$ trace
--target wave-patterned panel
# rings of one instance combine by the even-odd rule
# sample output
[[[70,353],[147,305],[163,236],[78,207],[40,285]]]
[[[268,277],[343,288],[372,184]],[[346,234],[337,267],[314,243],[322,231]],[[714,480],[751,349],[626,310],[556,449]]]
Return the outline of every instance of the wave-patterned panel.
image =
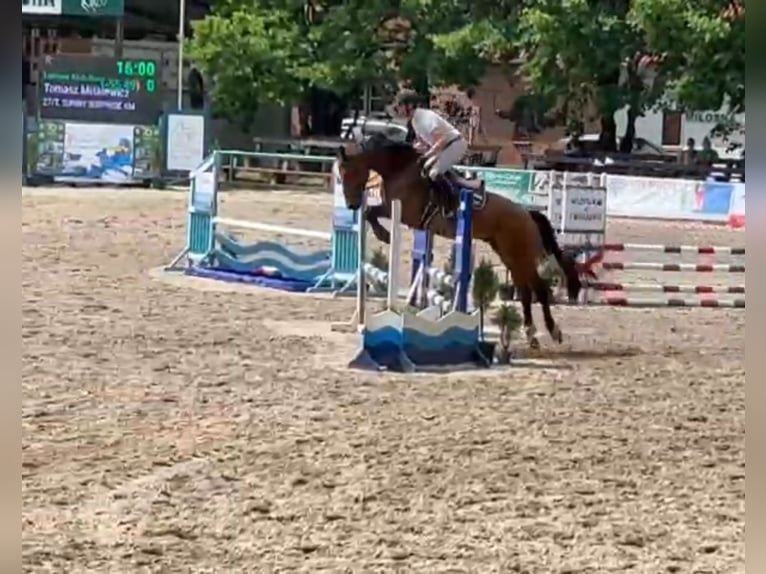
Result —
[[[456,330],[470,333],[468,336],[478,338],[478,334],[480,325],[480,318],[478,312],[469,314],[457,312],[450,312],[434,322],[430,317],[418,314],[405,313],[403,317],[403,328],[408,331],[410,330],[430,337],[437,338],[444,335],[451,330]]]
[[[254,273],[264,269],[269,269],[282,277],[300,281],[308,281],[317,280],[329,270],[331,265],[330,253],[326,251],[310,253],[298,253],[279,243],[267,241],[248,245],[242,245],[236,241],[223,235],[218,234],[219,246],[215,253],[215,257],[217,264],[220,268],[232,270],[241,273]]]
[[[384,368],[397,371],[408,370],[410,364],[403,352],[402,323],[402,316],[392,311],[385,311],[368,317],[363,334],[363,348],[374,362]]]
[[[468,314],[452,312],[435,321],[423,315],[405,314],[403,322],[403,341],[405,354],[415,365],[428,366],[459,365],[477,362],[477,352],[479,341],[479,318],[477,314]]]
[[[471,364],[482,364],[483,360],[479,353],[478,345],[449,344],[439,348],[421,348],[408,343],[405,347],[405,354],[410,361],[417,367],[429,368],[447,366],[461,366]]]

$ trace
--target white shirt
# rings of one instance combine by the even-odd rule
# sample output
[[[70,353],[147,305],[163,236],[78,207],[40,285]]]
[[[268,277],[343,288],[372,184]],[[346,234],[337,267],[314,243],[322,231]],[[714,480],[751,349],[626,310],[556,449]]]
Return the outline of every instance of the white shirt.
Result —
[[[448,140],[458,137],[462,137],[459,131],[439,114],[431,110],[423,108],[419,108],[414,111],[411,122],[413,129],[418,138],[423,141],[429,146],[433,146],[438,139],[444,137]]]

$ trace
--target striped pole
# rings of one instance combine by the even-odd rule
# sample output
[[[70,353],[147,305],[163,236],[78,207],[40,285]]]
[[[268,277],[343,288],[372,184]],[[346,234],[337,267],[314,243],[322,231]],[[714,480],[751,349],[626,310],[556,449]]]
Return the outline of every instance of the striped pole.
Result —
[[[618,252],[631,251],[648,251],[667,254],[727,255],[738,256],[745,256],[746,252],[745,247],[713,246],[673,245],[642,244],[632,243],[613,243],[592,247],[604,251]]]
[[[608,297],[601,299],[597,299],[589,302],[589,304],[597,305],[642,308],[673,307],[680,307],[693,308],[697,307],[708,308],[745,308],[745,299],[728,300],[706,299],[695,300],[677,299],[638,299],[623,297]]]
[[[666,272],[704,272],[745,273],[745,265],[713,264],[688,264],[641,262],[603,262],[601,265],[604,270],[624,271],[633,270],[659,271]]]
[[[597,282],[587,284],[587,287],[596,291],[637,291],[661,293],[717,294],[745,294],[745,286],[716,286],[682,285],[644,284],[622,283]]]

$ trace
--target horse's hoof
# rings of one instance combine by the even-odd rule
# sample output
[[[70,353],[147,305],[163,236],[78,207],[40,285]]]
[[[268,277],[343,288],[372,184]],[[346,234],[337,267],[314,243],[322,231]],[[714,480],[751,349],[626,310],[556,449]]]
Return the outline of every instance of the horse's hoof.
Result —
[[[553,330],[551,334],[553,339],[556,343],[561,344],[563,343],[563,334],[561,330],[557,325]]]
[[[530,349],[535,350],[539,350],[540,348],[540,343],[538,339],[536,338],[532,338],[528,341]]]

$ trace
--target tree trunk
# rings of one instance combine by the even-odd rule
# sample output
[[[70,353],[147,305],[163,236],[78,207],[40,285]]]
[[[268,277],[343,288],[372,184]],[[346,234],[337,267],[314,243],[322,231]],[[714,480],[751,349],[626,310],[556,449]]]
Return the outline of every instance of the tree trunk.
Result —
[[[613,111],[606,114],[602,114],[600,122],[601,128],[599,139],[599,148],[604,152],[617,152],[617,129]]]
[[[627,112],[627,123],[625,132],[620,143],[619,149],[620,153],[630,154],[632,151],[636,134],[636,127],[635,125],[638,115],[635,110],[634,106],[629,106]]]

